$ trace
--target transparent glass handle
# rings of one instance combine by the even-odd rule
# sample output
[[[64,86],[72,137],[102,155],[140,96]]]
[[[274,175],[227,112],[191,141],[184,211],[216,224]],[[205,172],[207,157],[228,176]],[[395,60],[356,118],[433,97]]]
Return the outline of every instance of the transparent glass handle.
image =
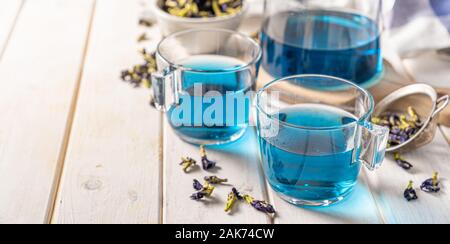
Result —
[[[372,171],[380,167],[384,160],[389,134],[389,129],[385,127],[372,124],[373,123],[365,123],[364,125],[360,126],[361,130],[361,140],[358,158],[360,162],[364,164],[368,169]]]
[[[179,85],[176,76],[177,72],[175,70],[171,70],[167,69],[167,70],[161,72],[157,72],[152,74],[152,80],[153,96],[156,108],[161,111],[166,111],[172,106],[179,103]]]

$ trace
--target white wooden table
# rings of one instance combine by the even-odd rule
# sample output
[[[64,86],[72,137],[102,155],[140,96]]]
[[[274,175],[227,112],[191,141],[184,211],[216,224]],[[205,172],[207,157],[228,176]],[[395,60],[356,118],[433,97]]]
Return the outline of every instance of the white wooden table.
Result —
[[[148,90],[134,89],[120,80],[119,74],[122,69],[140,61],[136,39],[144,30],[136,24],[143,9],[140,0],[0,0],[0,223],[281,223],[450,223],[450,180],[450,148],[445,136],[450,140],[450,128],[441,128],[433,143],[413,153],[405,155],[416,166],[412,172],[402,171],[389,157],[381,170],[375,173],[364,171],[356,190],[347,201],[329,208],[311,209],[294,207],[280,200],[267,186],[260,170],[254,133],[251,129],[243,140],[219,150],[209,150],[209,156],[220,163],[221,169],[217,174],[228,178],[233,184],[259,198],[271,201],[280,215],[274,221],[242,204],[232,215],[225,214],[223,210],[229,188],[220,186],[216,191],[217,199],[207,204],[193,202],[187,198],[192,191],[192,178],[203,178],[201,170],[185,175],[178,166],[181,156],[198,155],[198,148],[180,141],[173,133],[162,115],[148,106]],[[408,204],[401,195],[409,179],[418,183],[430,176],[435,169],[444,177],[443,192],[437,195],[421,194],[418,201]],[[160,38],[156,27],[148,32],[152,34],[148,47],[153,49]]]

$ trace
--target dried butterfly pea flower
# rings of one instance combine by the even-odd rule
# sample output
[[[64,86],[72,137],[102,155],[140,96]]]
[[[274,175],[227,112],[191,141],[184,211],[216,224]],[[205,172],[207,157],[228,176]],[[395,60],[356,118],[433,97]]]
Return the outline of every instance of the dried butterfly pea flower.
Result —
[[[239,194],[238,196],[237,191],[234,187],[233,189],[228,195],[227,202],[226,206],[224,210],[226,212],[230,212],[236,203],[239,199]]]
[[[207,183],[199,190],[199,191],[191,195],[191,199],[194,200],[200,200],[206,197],[211,197],[212,194],[215,189],[215,187]],[[195,186],[195,182],[194,184],[194,188],[199,186]]]
[[[388,120],[391,126],[396,126],[400,125],[400,119],[398,115],[396,114],[391,114],[388,116]]]
[[[154,23],[152,20],[144,18],[140,18],[142,19],[139,19],[139,25],[147,27],[151,27],[155,24]]]
[[[243,198],[239,191],[235,188],[233,186],[232,191],[236,196],[238,199],[239,200],[243,200]]]
[[[265,201],[256,200],[252,197],[249,195],[244,195],[243,197],[245,201],[257,210],[263,212],[267,214],[272,214],[272,215],[276,213],[274,207]]]
[[[199,18],[215,17],[220,16],[235,14],[242,10],[243,0],[164,0],[162,5],[162,9],[172,15],[180,17]]]
[[[410,170],[412,167],[413,169],[413,165],[405,160],[401,157],[400,153],[394,153],[394,159],[399,166],[406,170]]]
[[[416,124],[414,125],[421,125],[422,123],[419,116],[416,111],[412,106],[409,106],[407,109],[407,110],[409,117],[409,121],[413,122],[414,123]]]
[[[410,127],[410,125],[407,120],[405,115],[400,115],[400,120],[399,129],[404,130],[405,130],[405,129]]]
[[[422,191],[429,193],[438,193],[441,189],[439,185],[440,185],[440,183],[438,177],[438,172],[434,172],[432,178],[428,179],[422,183],[421,187],[420,187]]]
[[[151,74],[157,70],[156,63],[156,53],[149,53],[143,48],[140,52],[144,59],[145,63],[136,65],[132,69],[126,70],[121,72],[121,78],[122,80],[131,84],[135,87],[142,87],[151,88]]]
[[[206,195],[206,194],[201,192],[197,192],[193,194],[189,197],[193,200],[197,200],[197,201],[202,199],[207,196]]]
[[[404,197],[408,202],[419,199],[418,198],[418,197],[415,190],[414,189],[413,185],[413,181],[410,181],[407,188],[404,192]]]
[[[138,37],[137,41],[139,42],[143,42],[149,40],[149,39],[146,33],[143,33]]]
[[[215,189],[215,187],[210,184],[206,183],[201,191],[201,192],[205,193],[207,197],[210,197]]]
[[[193,188],[198,191],[201,191],[204,187],[198,180],[194,179],[193,182]]]
[[[191,169],[193,169],[191,168],[197,164],[197,162],[193,159],[188,157],[186,158],[182,158],[182,162],[180,164],[182,167],[183,171],[187,173]]]
[[[216,162],[212,161],[209,160],[207,156],[206,150],[204,145],[201,145],[200,148],[200,152],[202,164],[202,166],[204,170],[208,170],[212,169],[216,167]]]
[[[402,144],[406,142],[412,138],[421,128],[423,126],[418,114],[416,112],[413,107],[408,107],[407,113],[401,113],[387,112],[383,114],[379,117],[373,117],[371,121],[375,124],[386,127],[390,129],[390,134],[388,140],[388,147],[397,146]]]
[[[204,180],[209,183],[212,184],[220,184],[228,182],[228,179],[222,179],[216,176],[208,176],[204,177]]]
[[[380,117],[373,117],[371,120],[372,123],[382,126],[386,126],[388,127],[390,126],[390,122],[389,121],[385,119],[381,119]]]

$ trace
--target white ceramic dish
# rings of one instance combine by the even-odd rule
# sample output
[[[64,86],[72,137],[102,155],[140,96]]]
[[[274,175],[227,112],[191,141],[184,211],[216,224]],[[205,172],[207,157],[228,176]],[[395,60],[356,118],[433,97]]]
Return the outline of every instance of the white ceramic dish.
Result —
[[[203,29],[207,28],[210,29],[216,28],[220,29],[237,30],[242,22],[246,13],[248,12],[249,7],[247,1],[244,1],[242,10],[237,13],[233,15],[209,18],[186,18],[174,16],[169,14],[160,8],[160,0],[152,0],[152,8],[162,33],[165,36],[169,35],[173,33],[185,30],[202,28]]]

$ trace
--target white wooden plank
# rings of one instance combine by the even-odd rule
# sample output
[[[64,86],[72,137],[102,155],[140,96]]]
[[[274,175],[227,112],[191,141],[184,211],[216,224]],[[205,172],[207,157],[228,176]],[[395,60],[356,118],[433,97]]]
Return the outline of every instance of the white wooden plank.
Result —
[[[0,61],[7,42],[13,29],[14,29],[14,25],[19,14],[23,1],[21,0],[2,0],[0,3]]]
[[[97,0],[96,9],[80,91],[77,109],[69,144],[53,219],[53,223],[158,223],[160,219],[160,156],[162,135],[160,113],[149,106],[149,91],[144,89],[135,89],[120,80],[120,70],[142,61],[139,54],[136,39],[141,30],[137,24],[142,8],[138,0]],[[158,38],[148,45],[154,47]]]
[[[26,2],[4,55],[0,67],[0,110],[2,114],[0,118],[0,223],[42,223],[46,221],[49,205],[51,205],[54,179],[58,166],[58,159],[63,147],[67,121],[79,73],[91,12],[92,0],[34,0]]]
[[[175,134],[166,120],[164,130],[164,185],[163,208],[164,223],[185,223],[202,224],[206,223],[225,224],[233,223],[238,224],[243,224],[248,223],[259,224],[270,223],[270,219],[265,214],[258,212],[244,203],[238,204],[232,213],[228,214],[224,212],[228,194],[231,190],[231,186],[218,186],[214,192],[212,200],[205,202],[197,202],[189,199],[189,196],[195,191],[192,186],[193,178],[202,181],[204,176],[215,175],[220,177],[229,179],[229,184],[235,186],[238,190],[249,193],[259,199],[264,199],[265,191],[258,164],[258,147],[256,143],[254,130],[250,128],[244,137],[238,141],[224,146],[217,146],[213,148],[207,149],[209,159],[217,162],[220,169],[214,173],[210,173],[203,171],[200,167],[194,171],[189,173],[184,173],[179,165],[182,157],[194,157],[201,165],[198,146],[188,144],[180,140]]]
[[[275,207],[278,211],[278,216],[275,220],[275,223],[282,224],[371,224],[384,223],[380,214],[366,182],[363,172],[353,193],[344,201],[335,205],[327,207],[298,207],[290,204],[278,197],[272,189],[268,190]]]
[[[377,172],[368,174],[368,180],[374,196],[381,211],[385,217],[387,223],[450,223],[450,197],[449,193],[450,183],[449,179],[450,175],[450,151],[447,143],[441,133],[437,133],[436,137],[433,143],[415,151],[404,155],[405,159],[415,166],[410,172],[400,169],[390,157],[386,160],[382,168]],[[438,194],[429,194],[425,193],[420,190],[420,184],[431,176],[434,171],[439,172],[442,180],[442,191]],[[407,202],[403,197],[403,193],[407,185],[409,180],[413,180],[418,194],[419,200],[412,202]]]
[[[440,128],[444,136],[447,140],[447,141],[450,145],[450,127],[440,126]]]

